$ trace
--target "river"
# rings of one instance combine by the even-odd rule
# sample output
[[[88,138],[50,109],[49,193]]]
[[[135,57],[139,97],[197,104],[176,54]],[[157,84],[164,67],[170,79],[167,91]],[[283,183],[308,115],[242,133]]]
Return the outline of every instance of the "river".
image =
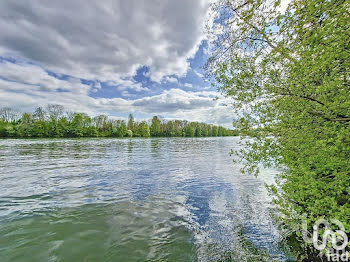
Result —
[[[235,261],[286,261],[279,244],[281,238],[270,214],[273,207],[263,183],[273,183],[276,170],[266,170],[258,177],[241,174],[239,165],[233,163],[230,149],[239,149],[239,137],[216,137],[211,138],[89,139],[62,139],[0,140],[0,260],[4,262],[39,261],[209,261],[226,261],[230,257]]]

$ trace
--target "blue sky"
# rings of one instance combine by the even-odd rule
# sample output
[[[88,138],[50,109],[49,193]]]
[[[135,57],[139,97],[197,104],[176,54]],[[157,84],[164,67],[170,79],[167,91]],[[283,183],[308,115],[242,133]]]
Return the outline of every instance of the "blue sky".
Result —
[[[209,4],[208,0],[197,0],[161,1],[155,0],[141,1],[137,0],[123,1],[64,0],[60,1],[17,1],[5,0],[0,2],[0,34],[0,107],[11,107],[20,111],[33,111],[36,107],[54,103],[63,105],[67,111],[84,112],[91,115],[104,114],[117,118],[125,118],[129,113],[133,113],[137,119],[146,119],[156,115],[169,119],[183,119],[218,124],[230,127],[234,116],[231,110],[223,105],[227,102],[204,77],[203,67],[208,57],[208,46],[204,28],[207,18]],[[214,100],[217,95],[220,99]]]

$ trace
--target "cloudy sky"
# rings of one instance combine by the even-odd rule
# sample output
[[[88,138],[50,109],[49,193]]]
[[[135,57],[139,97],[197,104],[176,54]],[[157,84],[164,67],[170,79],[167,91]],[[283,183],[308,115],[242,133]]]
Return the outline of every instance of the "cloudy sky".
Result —
[[[11,107],[21,111],[33,111],[35,107],[54,103],[64,105],[66,109],[95,115],[103,113],[116,117],[125,117],[132,112],[138,120],[157,115],[167,118],[184,119],[218,124],[230,127],[234,116],[224,99],[214,100],[217,95],[215,88],[204,80],[202,67],[208,56],[206,37],[204,26],[207,19],[208,5],[207,0],[86,0],[63,0],[57,1],[35,0],[16,1],[10,0],[1,0],[0,8],[0,107]]]

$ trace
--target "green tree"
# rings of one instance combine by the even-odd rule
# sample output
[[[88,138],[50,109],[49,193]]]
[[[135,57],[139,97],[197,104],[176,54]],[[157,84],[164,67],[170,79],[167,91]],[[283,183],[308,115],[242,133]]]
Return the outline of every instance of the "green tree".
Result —
[[[70,135],[74,137],[83,137],[84,135],[84,118],[83,114],[79,113],[76,113],[73,118],[70,125]]]
[[[292,1],[286,11],[281,11],[280,1],[223,1],[216,2],[213,6],[217,21],[226,25],[213,32],[220,32],[215,39],[213,55],[208,63],[207,69],[215,78],[217,87],[228,96],[234,98],[235,107],[241,116],[234,124],[242,134],[260,127],[263,132],[249,132],[256,138],[246,142],[247,150],[240,154],[249,164],[244,171],[257,173],[257,166],[261,162],[268,166],[287,167],[286,171],[279,175],[280,184],[269,188],[275,197],[275,202],[283,215],[281,219],[292,226],[300,225],[301,214],[306,214],[310,228],[318,218],[338,218],[345,226],[346,231],[350,233],[350,204],[348,200],[350,192],[350,91],[350,51],[350,14],[348,1],[328,1],[324,0]],[[223,13],[230,14],[224,18]]]
[[[162,121],[157,117],[153,117],[152,121],[150,126],[146,121],[139,122],[135,122],[132,114],[129,115],[128,126],[124,120],[110,120],[107,115],[99,115],[93,118],[84,113],[79,113],[69,112],[63,115],[63,107],[56,105],[49,105],[46,113],[41,107],[38,107],[33,114],[28,113],[24,113],[19,120],[18,117],[19,113],[9,108],[5,108],[0,111],[0,137],[99,137],[122,137],[126,136],[131,137],[168,136],[168,137],[195,136],[212,136],[211,132],[212,126],[204,123],[191,122],[178,120]]]
[[[224,136],[224,128],[222,127],[218,127],[218,136]]]
[[[200,124],[198,123],[196,123],[195,132],[195,136],[197,137],[201,137],[202,135],[202,128]]]
[[[152,119],[152,121],[150,131],[152,136],[160,136],[161,134],[161,122],[157,116],[154,116]]]
[[[196,128],[194,124],[195,123],[190,123],[186,125],[185,130],[186,137],[193,137],[195,136]]]
[[[212,136],[218,136],[218,127],[217,126],[213,126],[212,129]]]
[[[38,107],[33,114],[33,119],[37,121],[45,121],[46,112],[44,111],[42,107]]]
[[[113,136],[119,137],[123,137],[127,135],[127,133],[128,129],[127,129],[125,121],[121,120],[117,120],[114,122],[113,129]]]
[[[46,125],[47,130],[50,137],[59,137],[63,136],[62,133],[62,126],[58,126],[58,122],[61,117],[63,116],[64,108],[63,106],[56,104],[49,104],[47,105],[47,109],[49,120],[49,121]]]
[[[150,129],[148,124],[144,121],[143,121],[139,124],[138,129],[139,135],[142,137],[150,137]]]
[[[131,130],[127,130],[127,136],[129,137],[133,137],[133,132]]]
[[[15,136],[24,137],[31,137],[32,135],[33,128],[32,123],[32,116],[28,113],[24,113],[21,118],[18,125],[17,126],[17,135]]]
[[[6,122],[0,119],[0,137],[6,137]]]
[[[174,121],[168,121],[166,124],[166,132],[165,130],[166,136],[170,137],[174,137],[175,135],[175,130]]]
[[[129,114],[127,127],[129,131],[130,130],[134,132],[134,118],[132,114]]]
[[[178,137],[182,136],[182,128],[181,124],[182,124],[180,120],[174,120],[173,128],[174,130],[174,136]]]
[[[99,115],[93,118],[93,122],[95,126],[99,131],[99,132],[103,132],[107,130],[108,128],[107,129],[108,123],[108,117],[105,115]]]

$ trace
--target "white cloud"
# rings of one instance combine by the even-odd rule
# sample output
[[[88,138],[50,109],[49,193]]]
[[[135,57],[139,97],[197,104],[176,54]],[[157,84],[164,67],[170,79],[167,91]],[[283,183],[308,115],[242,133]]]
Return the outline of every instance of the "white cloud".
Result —
[[[63,81],[51,76],[42,68],[38,66],[29,64],[16,64],[8,62],[2,62],[0,65],[0,76],[11,81],[19,82],[24,84],[36,86],[38,90],[47,91],[56,91],[58,88],[64,91],[68,91],[74,93],[86,93],[91,87],[88,85],[83,85],[80,80],[72,77],[67,78],[67,81]]]
[[[93,86],[95,89],[101,89],[102,87],[100,83],[101,82],[95,82]]]
[[[120,79],[116,81],[108,81],[108,85],[113,86],[115,86],[117,90],[121,91],[129,89],[138,92],[145,91],[149,91],[149,88],[145,87],[143,87],[141,83],[137,83],[136,81],[128,79]]]
[[[138,112],[144,115],[163,114],[169,118],[173,118],[229,125],[233,117],[229,110],[213,99],[218,93],[207,91],[194,92],[191,83],[184,84],[185,87],[192,88],[190,93],[180,89],[165,90],[155,95],[136,99],[135,92],[145,92],[150,91],[151,86],[145,87],[133,78],[138,68],[145,65],[149,68],[143,75],[159,83],[165,82],[178,83],[178,78],[185,76],[189,66],[188,58],[193,57],[205,35],[203,28],[208,8],[208,0],[151,0],[147,1],[129,0],[108,0],[102,1],[84,0],[38,1],[34,0],[20,1],[2,0],[0,4],[0,56],[16,59],[16,63],[0,61],[0,107],[7,106],[23,112],[31,112],[38,106],[45,106],[49,103],[61,104],[68,110],[87,113],[93,115],[104,113],[114,116],[118,113]],[[105,85],[114,88],[123,98],[94,98],[89,95],[103,89]],[[55,78],[49,71],[59,75],[71,75],[62,79]],[[85,85],[79,78],[92,81]],[[195,72],[200,78],[201,73]]]
[[[78,92],[84,92],[92,87],[88,85],[82,85],[80,79],[69,77],[67,80],[69,81],[63,81],[51,76],[41,67],[36,65],[25,63],[16,64],[9,62],[2,62],[0,65],[0,76],[6,79],[27,84],[40,86],[42,90],[53,91],[59,88],[65,91]],[[149,89],[145,87],[142,87],[142,83],[138,83],[134,80],[126,79],[120,79],[113,81],[107,81],[108,85],[114,86],[120,91],[129,89],[138,92],[145,91],[149,91]],[[101,83],[97,81],[92,84],[93,89],[92,90],[93,92],[97,92],[97,90],[102,88]]]
[[[4,56],[25,58],[55,72],[73,75],[79,78],[118,81],[125,78],[132,77],[140,66],[148,66],[150,79],[159,82],[167,75],[185,76],[189,66],[187,59],[195,54],[201,41],[205,38],[203,27],[206,17],[209,0],[166,0],[162,1],[152,0],[147,1],[129,0],[108,0],[104,1],[86,0],[37,1],[33,0],[22,1],[2,0],[0,4],[0,47],[0,55]]]
[[[211,96],[212,94],[208,93],[198,92],[187,92],[183,90],[179,89],[172,89],[170,90],[165,90],[162,94],[135,100],[133,104],[134,108],[139,108],[145,112],[150,113],[174,113],[196,109],[211,107],[215,106],[215,102]]]
[[[131,94],[127,91],[122,91],[121,94],[123,97],[130,97],[134,95]]]
[[[177,78],[173,77],[166,76],[163,80],[166,84],[166,82],[173,83],[178,83],[178,82]]]
[[[125,90],[121,94],[128,99],[120,98],[94,98],[89,96],[89,91],[94,88],[76,81],[76,79],[59,80],[43,71],[38,70],[44,83],[55,83],[49,88],[44,88],[34,78],[31,82],[29,76],[26,83],[22,83],[0,79],[0,107],[11,107],[23,112],[31,112],[38,106],[45,106],[50,103],[61,104],[69,111],[84,112],[93,115],[104,113],[111,115],[118,113],[122,113],[137,112],[151,116],[154,115],[165,114],[170,118],[184,119],[192,121],[197,121],[220,124],[229,125],[233,118],[233,114],[222,105],[223,97],[219,101],[213,99],[220,94],[216,92],[210,91],[189,92],[179,89],[164,90],[161,94],[135,99]],[[19,79],[29,73],[30,66],[20,74],[11,79]],[[34,71],[39,68],[32,66]],[[10,76],[11,70],[7,76]],[[67,90],[62,93],[61,90]]]
[[[204,75],[195,70],[194,69],[194,73],[200,78],[203,78],[204,76]]]

